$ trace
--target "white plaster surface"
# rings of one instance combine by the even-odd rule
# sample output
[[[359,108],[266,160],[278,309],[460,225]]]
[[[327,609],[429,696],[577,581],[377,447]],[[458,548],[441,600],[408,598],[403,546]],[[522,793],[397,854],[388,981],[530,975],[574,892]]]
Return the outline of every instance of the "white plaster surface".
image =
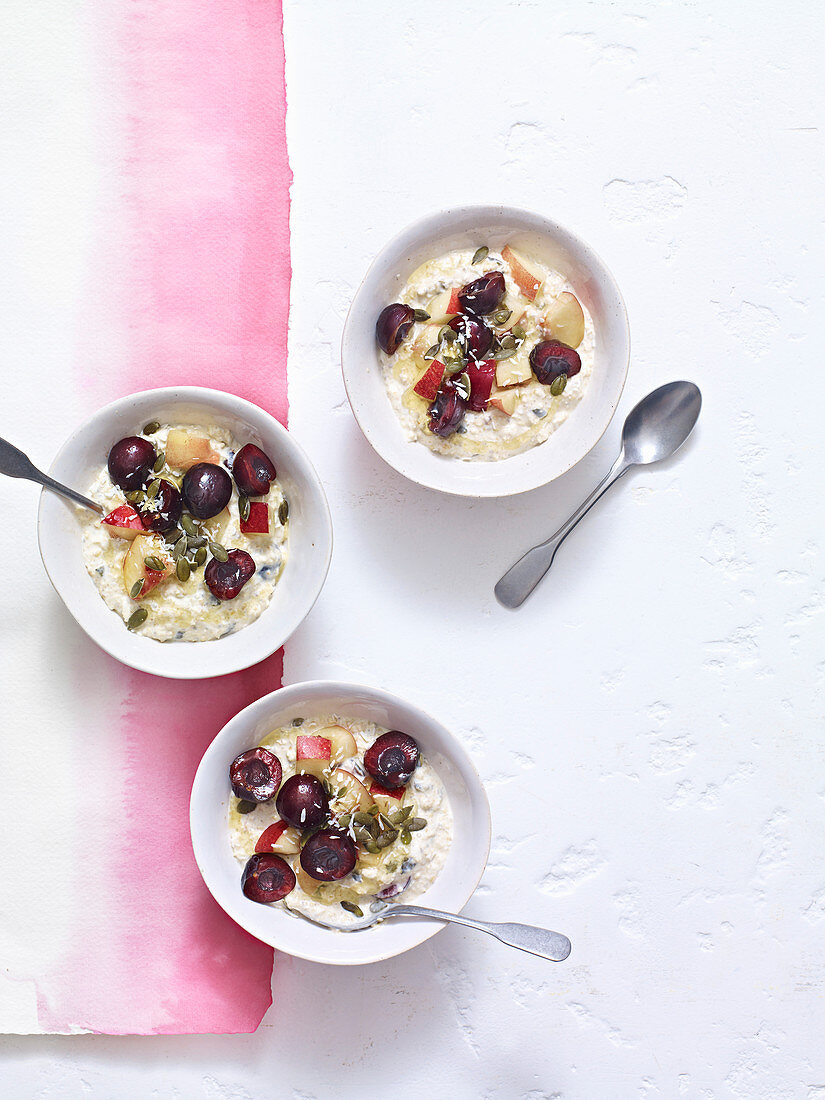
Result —
[[[430,708],[465,738],[488,786],[495,825],[491,860],[470,914],[545,923],[570,934],[575,948],[566,965],[544,963],[467,930],[449,929],[408,956],[361,970],[333,970],[278,957],[272,1010],[256,1036],[132,1039],[93,1036],[0,1040],[0,1085],[5,1096],[293,1098],[426,1095],[465,1098],[825,1098],[822,941],[825,928],[825,750],[823,746],[823,405],[823,17],[806,3],[548,3],[291,0],[285,5],[290,154],[294,173],[291,427],[310,451],[328,488],[337,538],[326,592],[287,650],[286,678],[343,677],[382,684]],[[540,210],[580,233],[604,256],[626,294],[635,348],[623,408],[594,454],[557,484],[517,499],[476,503],[437,496],[406,483],[372,453],[351,417],[341,382],[337,347],[348,300],[370,258],[400,226],[441,205],[495,200]],[[706,396],[699,429],[676,461],[627,478],[568,541],[542,588],[519,613],[504,612],[492,599],[492,583],[520,550],[552,531],[613,460],[625,411],[658,382],[692,377]],[[62,613],[39,575],[3,597],[34,620],[5,661],[11,721],[31,714],[21,694],[40,672],[38,714],[61,694],[60,654],[35,655],[38,632]],[[61,374],[56,280],[51,300],[22,302],[30,324],[1,332],[4,370],[49,359]],[[1,561],[18,542],[33,551],[34,495],[0,486],[24,533],[3,526]],[[27,440],[42,420],[13,372],[3,379],[5,410]],[[48,411],[39,453],[51,454],[71,423],[71,405]],[[71,276],[76,242],[49,236],[48,263]],[[2,200],[45,210],[50,195],[36,187]],[[82,218],[93,194],[66,198],[66,218]],[[61,144],[40,151],[47,165],[66,153]],[[35,179],[37,156],[15,173]],[[79,637],[60,619],[57,636]]]

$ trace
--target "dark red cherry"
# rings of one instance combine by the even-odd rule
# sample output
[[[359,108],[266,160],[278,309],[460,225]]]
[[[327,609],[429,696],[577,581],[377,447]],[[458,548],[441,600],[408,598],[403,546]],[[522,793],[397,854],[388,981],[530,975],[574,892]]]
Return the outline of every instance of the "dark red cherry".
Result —
[[[494,335],[492,330],[482,319],[459,314],[447,323],[457,334],[459,343],[466,356],[480,361],[487,355],[493,344]]]
[[[492,270],[461,288],[458,293],[458,299],[462,312],[473,314],[479,316],[490,314],[499,306],[504,297],[506,290],[504,275],[500,271]]]
[[[537,379],[540,383],[549,385],[562,374],[571,377],[579,373],[581,369],[581,360],[577,351],[557,340],[540,341],[532,350],[530,354],[530,364]]]
[[[213,463],[202,462],[194,465],[186,472],[182,484],[182,492],[187,508],[196,518],[203,519],[212,518],[224,509],[230,500],[232,491],[232,479],[225,469]]]
[[[228,557],[226,562],[219,562],[216,557],[211,559],[204,572],[204,580],[211,593],[220,600],[228,600],[236,598],[246,583],[254,574],[256,570],[254,559],[246,551],[232,549],[227,551]]]
[[[251,900],[262,903],[268,903],[280,900],[289,894],[296,886],[296,877],[290,866],[281,856],[271,853],[258,853],[251,856],[243,870],[241,882],[243,893]]]
[[[271,482],[276,476],[276,469],[272,461],[260,448],[253,444],[246,444],[235,455],[232,466],[232,472],[239,490],[247,496],[264,496],[268,494]]]
[[[470,395],[467,405],[468,409],[478,412],[486,410],[496,376],[497,364],[496,360],[483,360],[479,362],[471,361],[467,364],[466,372],[470,380],[471,388]]]
[[[308,875],[320,881],[332,881],[344,878],[354,870],[357,858],[357,849],[355,843],[346,833],[333,829],[325,829],[317,832],[305,843],[302,849],[300,859],[301,866]]]
[[[327,818],[329,811],[328,797],[320,780],[314,776],[306,773],[299,773],[286,780],[279,793],[276,802],[276,808],[282,819],[299,829],[308,829],[320,824]]]
[[[415,319],[415,312],[411,307],[400,303],[395,303],[387,306],[380,314],[376,324],[376,339],[382,350],[389,355],[394,354],[411,329]]]
[[[378,737],[371,747],[364,754],[364,766],[371,776],[382,786],[388,789],[396,789],[407,784],[419,762],[419,749],[415,740],[407,735],[398,731],[390,731]]]
[[[429,408],[429,427],[432,432],[444,438],[451,436],[457,429],[463,420],[466,409],[466,404],[451,384],[446,384]]]
[[[140,437],[133,436],[123,438],[114,444],[108,455],[108,470],[112,481],[125,491],[140,489],[147,479],[157,457],[155,450],[150,442]]]
[[[282,767],[278,757],[264,747],[257,746],[242,753],[233,760],[229,772],[232,790],[236,797],[245,801],[266,802],[275,795],[281,785]]]
[[[140,515],[145,527],[159,533],[165,532],[176,526],[182,514],[183,502],[180,491],[170,482],[162,478],[159,483],[160,487],[155,497],[145,499],[136,503],[135,507]]]

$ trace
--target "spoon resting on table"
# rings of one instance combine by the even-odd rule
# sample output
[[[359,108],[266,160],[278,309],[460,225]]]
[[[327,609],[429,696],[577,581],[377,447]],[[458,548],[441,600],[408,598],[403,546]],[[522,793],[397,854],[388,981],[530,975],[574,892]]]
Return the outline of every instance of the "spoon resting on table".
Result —
[[[0,437],[0,473],[15,478],[27,479],[94,511],[101,516],[105,510],[98,504],[74,490],[56,481],[36,468],[24,453],[6,440]]]
[[[497,923],[481,921],[460,915],[415,905],[389,903],[380,909],[363,917],[358,923],[344,928],[290,909],[294,913],[313,923],[339,931],[354,932],[365,930],[379,921],[402,916],[421,916],[456,923],[486,932],[505,944],[555,962],[562,962],[570,955],[571,943],[568,937],[560,933],[534,926],[517,923]]]
[[[701,393],[696,385],[687,381],[675,381],[657,388],[640,401],[627,416],[623,428],[621,453],[607,474],[567,522],[547,540],[529,550],[501,577],[494,589],[495,596],[502,605],[511,609],[519,607],[533,591],[549,569],[562,542],[602,495],[632,467],[651,464],[669,457],[684,443],[697,421],[701,408]]]

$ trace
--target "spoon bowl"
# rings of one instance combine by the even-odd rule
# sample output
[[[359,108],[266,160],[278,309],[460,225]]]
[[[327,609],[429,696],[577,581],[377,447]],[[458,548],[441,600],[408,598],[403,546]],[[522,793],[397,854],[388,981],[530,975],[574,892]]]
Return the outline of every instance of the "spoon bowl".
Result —
[[[623,426],[622,447],[627,465],[647,465],[670,457],[686,441],[697,421],[702,405],[701,393],[696,385],[687,381],[674,381],[658,388],[646,396],[629,413]]]

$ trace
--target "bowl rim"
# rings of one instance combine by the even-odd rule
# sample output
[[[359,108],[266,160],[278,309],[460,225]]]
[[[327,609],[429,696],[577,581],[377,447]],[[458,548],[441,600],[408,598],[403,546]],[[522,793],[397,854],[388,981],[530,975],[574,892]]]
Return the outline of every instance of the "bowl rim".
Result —
[[[333,547],[333,532],[330,508],[322,482],[306,451],[283,424],[271,413],[243,397],[214,388],[188,385],[140,390],[120,397],[99,408],[79,424],[59,448],[46,472],[53,478],[79,436],[97,422],[127,411],[136,399],[183,404],[188,403],[214,406],[216,411],[254,420],[263,417],[269,429],[279,438],[286,451],[295,456],[301,474],[311,486],[323,535],[323,559],[314,585],[306,589],[309,597],[303,604],[300,616],[293,614],[287,622],[288,632],[276,631],[264,636],[272,639],[247,656],[241,651],[217,671],[212,668],[198,670],[196,660],[171,668],[162,664],[166,644],[150,639],[142,639],[155,643],[153,649],[145,648],[147,657],[126,655],[113,647],[104,636],[75,611],[75,602],[63,591],[50,567],[51,548],[44,536],[48,503],[55,496],[46,488],[41,488],[37,513],[37,538],[40,557],[52,587],[75,621],[94,643],[121,663],[138,671],[172,680],[197,680],[232,674],[256,665],[276,652],[294,632],[313,608],[324,587],[331,563]],[[192,643],[186,653],[196,659],[198,646],[209,643]]]
[[[374,256],[353,295],[343,328],[341,342],[341,363],[344,385],[351,410],[363,434],[378,456],[395,471],[420,486],[446,494],[478,499],[508,497],[531,491],[557,480],[584,459],[602,439],[614,416],[626,384],[630,361],[631,337],[627,306],[615,277],[602,258],[585,240],[566,227],[541,214],[521,208],[495,204],[472,204],[433,211],[408,224],[383,245]],[[479,221],[523,221],[526,228],[571,241],[585,258],[588,270],[600,272],[613,293],[619,308],[625,354],[621,376],[610,414],[584,449],[580,448],[560,464],[560,468],[549,477],[538,468],[532,471],[530,476],[521,476],[513,486],[488,485],[484,483],[463,484],[450,481],[450,463],[458,462],[447,457],[444,465],[445,478],[411,471],[414,461],[397,460],[378,444],[368,418],[359,415],[348,368],[350,357],[347,352],[353,315],[361,295],[383,257],[408,241],[420,236],[443,220],[465,218],[474,214]],[[403,453],[408,453],[407,448],[424,446],[416,441],[404,441]],[[526,454],[540,450],[541,444],[522,453]]]
[[[329,680],[306,680],[281,687],[254,701],[235,714],[218,732],[207,747],[198,765],[190,794],[190,835],[195,862],[209,892],[225,913],[249,934],[279,951],[311,962],[343,966],[367,965],[393,958],[419,946],[447,926],[447,922],[424,919],[415,921],[416,933],[409,944],[396,950],[375,951],[362,958],[339,958],[283,946],[276,934],[264,939],[248,927],[241,914],[224,904],[220,887],[204,869],[204,853],[207,849],[206,826],[200,824],[200,791],[215,767],[227,768],[228,764],[224,756],[223,743],[232,739],[236,726],[261,720],[277,701],[279,711],[312,696],[341,696],[342,710],[346,708],[347,697],[368,696],[371,702],[401,708],[441,730],[449,747],[448,755],[469,787],[473,789],[483,810],[482,822],[483,832],[481,848],[483,855],[466,896],[456,911],[461,912],[473,896],[486,869],[492,841],[492,819],[488,794],[475,764],[460,739],[439,720],[419,706],[382,688],[345,681]],[[336,932],[330,929],[330,944],[335,942]]]

